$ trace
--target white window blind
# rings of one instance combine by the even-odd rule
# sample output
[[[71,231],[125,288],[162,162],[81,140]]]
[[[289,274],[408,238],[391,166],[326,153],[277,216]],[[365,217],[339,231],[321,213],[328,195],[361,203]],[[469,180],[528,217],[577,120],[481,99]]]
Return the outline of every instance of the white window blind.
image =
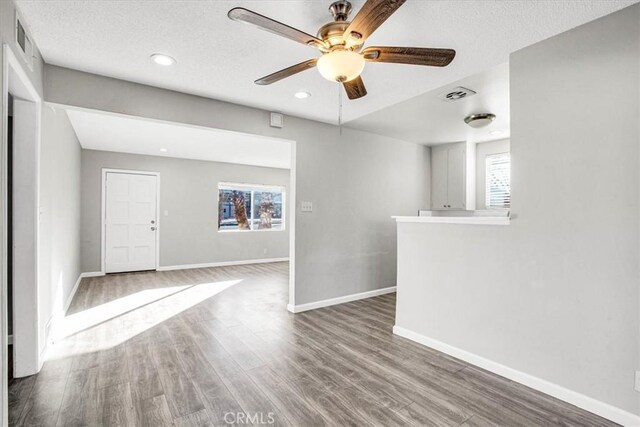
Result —
[[[486,158],[486,207],[490,209],[501,208],[510,208],[510,153],[502,153],[500,154],[488,155]]]

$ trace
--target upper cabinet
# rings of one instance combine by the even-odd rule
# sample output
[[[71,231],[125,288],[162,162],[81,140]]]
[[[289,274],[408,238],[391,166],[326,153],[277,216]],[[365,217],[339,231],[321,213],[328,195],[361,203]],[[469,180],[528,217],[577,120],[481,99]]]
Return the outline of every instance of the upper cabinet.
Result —
[[[467,198],[466,189],[467,184],[466,179],[466,170],[467,166],[466,157],[466,143],[454,143],[442,145],[432,147],[431,160],[431,180],[432,190],[431,194],[433,210],[460,209],[466,209],[466,202]]]

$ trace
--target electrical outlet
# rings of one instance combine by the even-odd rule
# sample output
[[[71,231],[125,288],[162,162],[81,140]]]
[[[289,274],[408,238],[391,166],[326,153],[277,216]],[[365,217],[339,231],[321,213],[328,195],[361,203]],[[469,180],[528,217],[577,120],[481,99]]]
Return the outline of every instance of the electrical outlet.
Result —
[[[634,387],[636,391],[640,392],[640,371],[635,371],[635,387]]]
[[[313,207],[312,202],[301,202],[301,211],[304,212],[311,212],[313,211]]]

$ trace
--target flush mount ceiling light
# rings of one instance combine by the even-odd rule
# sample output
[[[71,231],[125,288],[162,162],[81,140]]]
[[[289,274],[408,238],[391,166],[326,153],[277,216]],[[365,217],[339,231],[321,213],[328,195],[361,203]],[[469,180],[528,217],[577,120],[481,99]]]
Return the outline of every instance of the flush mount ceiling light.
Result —
[[[311,97],[311,95],[309,92],[303,91],[299,91],[294,94],[295,97],[299,99],[305,99]]]
[[[259,85],[269,85],[301,72],[317,66],[321,75],[328,80],[342,84],[350,100],[357,99],[367,95],[367,90],[360,76],[364,68],[365,62],[376,63],[390,63],[440,67],[446,66],[454,59],[456,52],[450,49],[411,47],[398,47],[380,46],[363,48],[364,43],[376,30],[404,4],[406,0],[367,0],[353,18],[349,17],[352,7],[348,0],[337,0],[330,5],[329,9],[333,17],[332,21],[320,27],[315,36],[242,7],[233,8],[227,13],[230,19],[248,24],[319,50],[322,56],[299,63],[261,78],[254,82]]]
[[[159,65],[168,66],[172,65],[176,63],[176,60],[172,57],[164,54],[156,53],[151,55],[151,59],[157,64]]]
[[[490,113],[482,113],[478,114],[473,114],[468,116],[463,120],[466,124],[473,128],[481,128],[486,126],[490,124],[494,120],[496,116]]]
[[[169,151],[165,148],[160,148],[160,152],[166,152]]]

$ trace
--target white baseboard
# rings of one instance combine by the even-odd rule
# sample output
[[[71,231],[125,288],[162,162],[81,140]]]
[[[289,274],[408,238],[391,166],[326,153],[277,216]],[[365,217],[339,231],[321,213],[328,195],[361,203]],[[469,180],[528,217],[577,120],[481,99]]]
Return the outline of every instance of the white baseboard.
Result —
[[[82,278],[99,277],[103,276],[106,274],[103,272],[99,272],[85,272],[81,273],[80,277]]]
[[[499,363],[485,358],[434,339],[395,325],[393,329],[393,333],[400,336],[437,350],[494,373],[569,403],[590,412],[625,426],[640,426],[640,416],[634,414],[548,381],[503,365]]]
[[[55,343],[59,337],[59,330],[63,321],[83,278],[86,277],[94,277],[103,274],[98,272],[99,273],[80,273],[79,276],[66,300],[62,302],[62,307],[56,309],[51,319],[51,323],[50,334],[47,340],[46,349],[50,348],[50,344]],[[47,357],[47,351],[44,351],[42,356],[46,361]]]
[[[218,262],[210,263],[192,264],[188,264],[172,266],[162,266],[157,268],[157,271],[166,271],[188,269],[218,267],[231,266],[242,265],[259,264],[281,262],[289,261],[288,257],[283,258],[258,259],[248,260],[234,261]]]
[[[293,313],[297,313],[335,305],[382,295],[395,292],[396,290],[396,286],[384,288],[345,296],[298,305],[287,304],[287,310]]]
[[[70,306],[72,302],[74,296],[78,289],[82,279],[83,278],[85,273],[81,273],[78,278],[74,286],[66,300],[63,307],[63,314],[67,314],[66,313]]]

